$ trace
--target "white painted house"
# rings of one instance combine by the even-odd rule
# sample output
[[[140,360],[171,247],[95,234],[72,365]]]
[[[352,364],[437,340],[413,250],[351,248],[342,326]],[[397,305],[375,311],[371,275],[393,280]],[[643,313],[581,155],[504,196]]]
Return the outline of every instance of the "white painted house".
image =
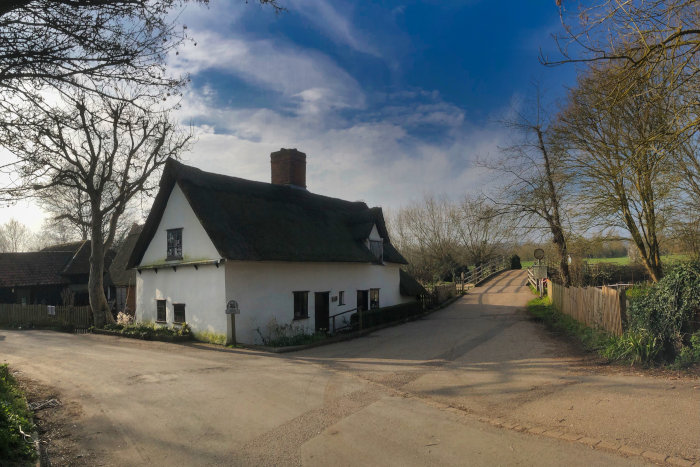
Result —
[[[131,256],[128,266],[137,269],[136,311],[138,321],[153,321],[170,325],[186,321],[196,334],[207,333],[232,337],[234,331],[237,342],[258,343],[271,324],[300,326],[310,332],[329,328],[329,316],[359,307],[367,309],[392,305],[416,299],[400,293],[400,265],[407,263],[391,244],[380,208],[369,208],[364,202],[351,202],[310,193],[305,188],[306,155],[296,150],[283,149],[272,154],[272,184],[262,183],[202,171],[171,160],[167,162],[153,207]],[[239,308],[233,332],[225,310],[230,300],[235,300]]]

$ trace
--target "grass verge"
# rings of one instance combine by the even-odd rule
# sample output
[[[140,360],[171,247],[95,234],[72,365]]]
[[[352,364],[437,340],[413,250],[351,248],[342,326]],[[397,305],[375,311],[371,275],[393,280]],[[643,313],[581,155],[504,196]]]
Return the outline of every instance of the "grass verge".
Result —
[[[15,379],[10,373],[7,364],[2,364],[0,370],[0,465],[6,462],[10,465],[29,465],[37,458],[34,444],[30,435],[34,428],[31,412],[28,408],[26,400]]]
[[[655,366],[656,362],[653,357],[655,342],[646,335],[629,331],[618,337],[602,331],[587,327],[572,318],[556,311],[548,297],[531,299],[527,306],[530,313],[552,331],[562,334],[581,344],[585,350],[598,353],[601,357],[611,362],[633,364],[639,364],[643,366]],[[689,346],[684,347],[675,360],[664,366],[670,369],[683,369],[700,363],[700,330],[691,337]]]
[[[541,298],[535,298],[529,301],[527,307],[529,312],[549,329],[575,339],[588,351],[603,352],[611,343],[614,339],[614,337],[605,332],[590,328],[580,323],[571,317],[558,312],[553,306],[548,296]]]

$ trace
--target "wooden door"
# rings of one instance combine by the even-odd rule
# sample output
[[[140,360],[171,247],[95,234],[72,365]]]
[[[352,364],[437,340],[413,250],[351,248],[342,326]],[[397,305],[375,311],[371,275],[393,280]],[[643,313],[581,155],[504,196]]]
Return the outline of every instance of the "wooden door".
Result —
[[[358,290],[357,293],[357,311],[361,310],[365,311],[369,309],[369,294],[368,290]]]
[[[327,332],[329,329],[329,292],[315,292],[315,332]]]

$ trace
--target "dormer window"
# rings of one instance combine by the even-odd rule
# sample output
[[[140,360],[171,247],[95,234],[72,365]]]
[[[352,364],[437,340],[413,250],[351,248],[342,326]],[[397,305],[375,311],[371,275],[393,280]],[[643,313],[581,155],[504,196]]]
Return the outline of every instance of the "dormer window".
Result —
[[[381,240],[369,240],[370,248],[371,251],[380,263],[383,259],[383,241]]]
[[[176,229],[171,229],[167,230],[167,252],[166,259],[167,261],[174,260],[182,260],[183,256],[182,251],[182,228],[178,228]]]

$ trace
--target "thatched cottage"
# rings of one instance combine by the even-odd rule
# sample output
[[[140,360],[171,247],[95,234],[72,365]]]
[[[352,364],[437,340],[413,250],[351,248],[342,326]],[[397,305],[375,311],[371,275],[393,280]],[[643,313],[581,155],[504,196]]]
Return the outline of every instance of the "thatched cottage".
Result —
[[[294,149],[283,149],[271,155],[272,183],[264,183],[202,171],[171,160],[167,162],[153,207],[133,250],[128,266],[136,269],[136,316],[138,321],[154,321],[166,324],[187,322],[196,333],[224,334],[245,343],[260,342],[260,336],[271,323],[281,326],[293,325],[311,332],[329,329],[329,316],[359,307],[365,309],[392,305],[415,299],[400,294],[400,266],[407,263],[390,242],[381,208],[369,208],[364,202],[351,202],[311,193],[306,188],[306,155]],[[235,315],[235,332],[225,311],[232,300],[237,303],[240,314]]]

